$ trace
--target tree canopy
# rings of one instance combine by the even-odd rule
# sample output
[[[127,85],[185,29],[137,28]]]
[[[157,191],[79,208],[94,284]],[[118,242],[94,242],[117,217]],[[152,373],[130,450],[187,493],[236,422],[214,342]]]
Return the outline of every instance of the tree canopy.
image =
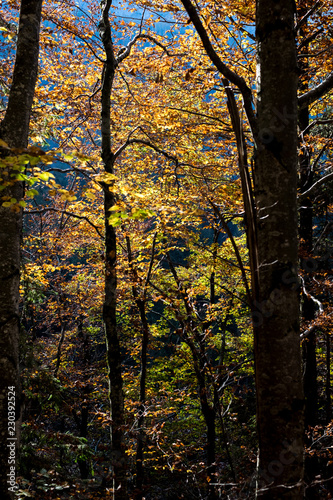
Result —
[[[332,240],[332,6],[320,0],[239,1],[136,1],[54,0],[42,4],[40,31],[38,17],[41,0],[5,0],[0,10],[0,80],[2,95],[0,103],[1,231],[0,237],[1,281],[1,345],[6,346],[1,367],[2,385],[1,437],[8,441],[9,387],[16,387],[15,432],[20,441],[12,470],[5,444],[0,460],[15,478],[11,491],[4,473],[1,489],[5,497],[62,498],[170,499],[181,498],[250,498],[273,499],[330,498],[332,489],[331,412]],[[34,34],[24,35],[24,18]],[[34,18],[24,15],[24,9],[34,9]]]

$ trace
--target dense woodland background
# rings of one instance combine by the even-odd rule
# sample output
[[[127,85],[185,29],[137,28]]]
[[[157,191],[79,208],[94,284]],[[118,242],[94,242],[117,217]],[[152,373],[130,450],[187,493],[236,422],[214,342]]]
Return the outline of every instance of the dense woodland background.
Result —
[[[138,0],[115,5],[94,1],[50,0],[43,3],[39,47],[39,68],[31,115],[28,147],[13,144],[1,133],[2,209],[18,215],[24,208],[20,292],[20,367],[23,393],[21,441],[17,498],[55,499],[132,498],[161,499],[254,498],[258,446],[252,320],[256,326],[275,314],[270,303],[253,303],[253,269],[249,247],[250,225],[242,181],[242,166],[252,189],[256,189],[253,171],[257,155],[241,92],[212,62],[185,9],[188,2]],[[300,108],[298,116],[298,185],[299,279],[287,276],[300,300],[302,369],[305,397],[305,498],[333,498],[333,477],[331,384],[332,278],[332,76],[324,93]],[[203,27],[220,58],[244,81],[257,100],[255,5],[253,1],[198,2],[197,8]],[[317,87],[332,72],[332,8],[328,1],[299,0],[294,18],[299,79],[299,97]],[[16,50],[19,1],[3,0],[0,10],[0,116],[2,120],[8,105]],[[113,375],[121,378],[123,399],[110,415],[109,386]],[[119,416],[122,457],[115,458],[109,432]],[[291,119],[289,109],[272,109],[274,126],[282,132]],[[282,464],[278,461],[262,473],[263,481],[278,477]],[[127,489],[124,497],[114,491],[114,470],[118,471]],[[118,327],[106,346],[104,322]],[[107,317],[106,288],[118,319]],[[25,198],[10,191],[25,182]],[[261,135],[262,143],[273,150],[277,144]],[[284,491],[278,498],[304,498]],[[107,34],[109,18],[113,44]]]

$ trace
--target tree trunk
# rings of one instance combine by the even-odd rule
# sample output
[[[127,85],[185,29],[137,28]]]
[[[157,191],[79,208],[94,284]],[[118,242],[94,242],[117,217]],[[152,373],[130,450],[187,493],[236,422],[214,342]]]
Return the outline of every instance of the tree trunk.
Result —
[[[146,313],[146,295],[147,287],[154,259],[154,253],[156,234],[153,241],[152,256],[146,281],[142,294],[138,288],[140,280],[137,270],[133,263],[132,253],[130,239],[126,234],[126,242],[129,266],[131,270],[133,281],[132,289],[133,297],[139,313],[141,324],[142,343],[141,350],[140,392],[139,397],[140,404],[138,411],[138,418],[137,427],[138,431],[136,457],[136,483],[137,493],[135,498],[142,498],[142,490],[144,479],[144,443],[145,431],[144,431],[146,391],[147,367],[147,354],[149,339],[149,326]]]
[[[331,421],[331,348],[330,335],[329,331],[326,335],[326,380],[325,384],[326,402],[325,407],[326,405],[326,424],[328,425]]]
[[[113,180],[103,183],[104,193],[105,239],[105,298],[103,308],[103,317],[105,328],[107,351],[110,405],[111,411],[111,464],[113,475],[113,498],[118,500],[127,499],[126,468],[127,461],[125,452],[124,435],[124,414],[123,383],[121,365],[121,354],[116,319],[116,290],[117,286],[116,263],[117,249],[115,228],[109,224],[110,209],[115,205],[115,198],[112,188]],[[106,56],[102,77],[101,116],[102,158],[106,174],[114,175],[114,156],[111,149],[111,106],[110,99],[117,63],[115,58],[112,40],[110,23],[108,16],[112,1],[101,2],[102,16],[99,25],[99,29]]]
[[[316,351],[316,331],[314,330],[303,342],[302,346],[303,360],[303,377],[305,401],[305,429],[309,426],[315,426],[317,419],[317,374]],[[299,162],[300,166],[300,170],[299,181],[301,192],[307,191],[313,185],[313,173],[311,169],[310,158],[311,153],[306,144],[306,137],[303,136],[303,131],[309,126],[309,106],[305,106],[299,112],[299,126],[301,137]],[[313,207],[311,196],[301,201],[300,212],[299,234],[300,240],[301,264],[306,261],[312,251],[313,229]],[[309,62],[306,56],[309,52],[309,43],[305,43],[300,49],[298,56],[298,65],[300,74],[299,87],[300,93],[303,94],[309,90],[308,82],[309,76]],[[303,302],[303,316],[306,321],[312,321],[315,317],[315,310],[313,302],[307,304]],[[307,1],[301,1],[301,5],[298,13],[298,18],[302,19],[310,8]],[[307,19],[302,24],[299,32],[301,45],[307,35]],[[306,277],[304,277],[305,285],[307,285]],[[307,301],[307,297],[303,300]]]
[[[21,392],[19,376],[19,332],[20,328],[19,307],[20,251],[22,224],[22,210],[15,211],[10,208],[0,206],[1,229],[0,234],[0,357],[1,369],[0,396],[0,464],[1,468],[0,497],[5,500],[13,498],[16,487],[16,474],[18,446],[20,430],[21,404]],[[12,82],[6,113],[0,127],[0,138],[12,148],[19,149],[27,148],[30,116],[33,100],[38,68],[39,38],[42,0],[22,0],[20,14],[16,56]],[[16,181],[13,185],[2,191],[2,195],[21,200],[24,194],[24,184]],[[8,156],[8,151],[0,148],[0,156]],[[13,150],[10,154],[16,154]]]
[[[299,320],[299,304],[297,216],[297,86],[298,82],[294,33],[294,3],[290,0],[257,0],[256,29],[260,75],[259,80],[257,117],[259,141],[257,147],[255,170],[255,197],[257,209],[259,276],[258,309],[254,315],[255,355],[259,449],[257,498],[273,500],[303,498],[303,409],[304,405],[301,368]]]

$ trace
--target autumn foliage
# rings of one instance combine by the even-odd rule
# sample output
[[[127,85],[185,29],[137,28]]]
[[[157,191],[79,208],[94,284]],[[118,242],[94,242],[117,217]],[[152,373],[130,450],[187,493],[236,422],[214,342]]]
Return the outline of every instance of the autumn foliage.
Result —
[[[20,361],[25,405],[22,427],[18,498],[58,499],[115,498],[110,439],[110,417],[107,354],[103,322],[105,251],[104,193],[111,193],[114,202],[105,219],[117,233],[116,296],[117,331],[120,345],[124,404],[123,432],[128,498],[170,499],[181,498],[254,498],[257,454],[256,411],[251,306],[251,265],[237,142],[224,80],[210,60],[181,2],[139,0],[111,6],[109,14],[116,65],[110,102],[112,173],[105,170],[105,159],[101,157],[101,102],[106,56],[99,32],[101,9],[97,1],[54,0],[43,3],[39,72],[30,127],[30,147],[17,152],[1,141],[1,190],[17,180],[26,182],[24,200],[2,198],[2,204],[15,211],[24,208],[20,311],[22,328]],[[304,363],[310,360],[304,353],[313,331],[316,336],[312,377],[316,393],[315,419],[306,429],[305,486],[308,498],[331,498],[332,484],[331,340],[332,322],[332,147],[332,92],[309,104],[309,123],[306,130],[299,130],[299,158],[308,155],[312,182],[299,187],[299,206],[311,195],[312,204],[311,245],[300,244],[300,262],[302,314],[301,334]],[[221,59],[252,88],[256,100],[255,2],[229,0],[225,2],[198,2],[201,20]],[[299,95],[321,83],[332,67],[332,9],[327,2],[299,2],[295,23],[299,23],[297,38],[299,56],[309,58],[301,78]],[[15,55],[18,1],[6,0],[0,10],[0,42],[3,55],[0,65],[0,83],[3,93],[0,110],[5,110]],[[239,112],[250,183],[253,187],[254,144],[240,92],[230,83]],[[306,25],[299,14],[301,8],[308,13]],[[9,179],[8,173],[13,167],[17,175]],[[305,314],[312,306],[314,315]]]

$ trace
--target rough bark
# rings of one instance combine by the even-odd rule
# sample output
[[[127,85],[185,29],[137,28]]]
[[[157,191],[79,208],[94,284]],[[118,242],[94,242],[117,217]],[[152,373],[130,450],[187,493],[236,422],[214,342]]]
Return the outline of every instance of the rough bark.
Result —
[[[20,428],[21,404],[21,396],[19,376],[19,337],[20,329],[19,306],[20,251],[22,224],[22,212],[1,206],[0,211],[1,226],[0,233],[0,376],[0,464],[1,468],[0,495],[3,500],[13,498],[13,492],[7,488],[15,489],[15,480],[11,484],[9,475],[11,465],[15,474],[11,477],[15,478],[17,463],[16,456],[12,463],[9,459],[9,443],[16,443],[16,449],[14,455],[18,455],[18,447]],[[39,36],[42,0],[22,0],[21,5],[15,64],[6,113],[0,127],[0,138],[8,144],[10,148],[21,149],[26,148],[28,143],[29,124],[38,68]],[[14,427],[7,425],[10,420],[8,391],[8,387],[13,387],[16,397],[15,436],[11,435]],[[8,196],[19,201],[24,195],[24,185],[20,182],[16,182],[2,192],[2,196]],[[8,151],[1,150],[0,155],[8,156]],[[17,441],[7,439],[16,437]],[[14,150],[9,154],[15,154]]]
[[[284,498],[297,499],[303,498],[303,408],[304,404],[302,383],[299,329],[299,304],[297,214],[297,88],[298,82],[294,33],[294,3],[290,0],[257,0],[256,33],[260,74],[257,115],[258,125],[258,140],[255,170],[259,272],[258,311],[254,318],[257,407],[257,421],[259,444],[257,498],[271,500]]]
[[[105,296],[103,308],[103,317],[105,328],[107,351],[109,387],[109,394],[111,413],[111,464],[113,475],[114,498],[121,500],[127,498],[126,471],[126,459],[124,439],[124,414],[123,383],[121,365],[121,354],[116,319],[116,296],[117,282],[116,267],[117,249],[115,228],[109,224],[110,209],[115,205],[115,199],[111,183],[104,183],[105,243]],[[105,50],[106,60],[104,65],[102,78],[101,115],[102,157],[105,173],[114,175],[114,156],[111,149],[111,93],[117,65],[112,41],[110,24],[108,16],[112,1],[101,2],[102,16],[99,25],[100,36]]]

